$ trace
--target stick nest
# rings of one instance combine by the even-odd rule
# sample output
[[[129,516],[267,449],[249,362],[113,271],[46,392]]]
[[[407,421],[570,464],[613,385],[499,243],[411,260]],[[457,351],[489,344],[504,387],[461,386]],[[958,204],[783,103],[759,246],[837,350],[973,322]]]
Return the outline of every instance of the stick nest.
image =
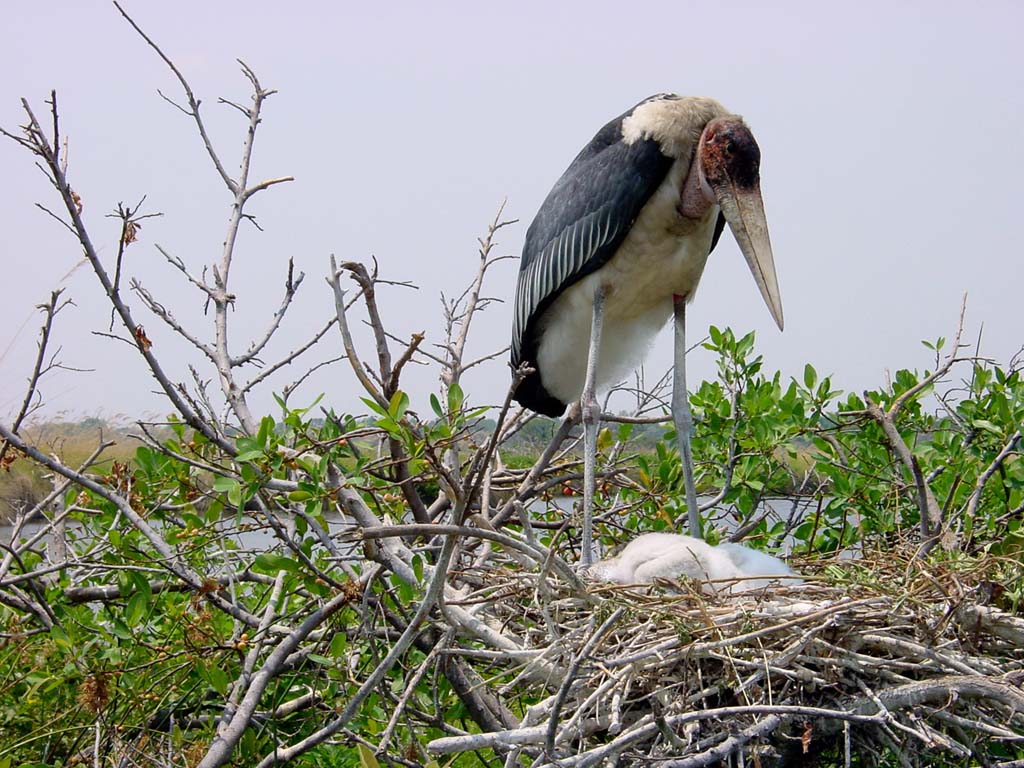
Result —
[[[1015,566],[994,559],[937,565],[889,552],[799,566],[806,584],[737,595],[708,596],[698,584],[665,583],[631,587],[589,583],[584,592],[551,575],[542,577],[516,566],[462,575],[481,586],[465,599],[492,628],[521,646],[505,658],[464,650],[485,678],[506,680],[501,690],[511,711],[525,714],[518,729],[438,739],[428,746],[436,754],[489,747],[520,758],[520,763],[575,768],[607,764],[655,764],[676,767],[720,764],[771,766],[829,764],[998,765],[1024,755],[1024,620],[1015,615],[997,583]]]

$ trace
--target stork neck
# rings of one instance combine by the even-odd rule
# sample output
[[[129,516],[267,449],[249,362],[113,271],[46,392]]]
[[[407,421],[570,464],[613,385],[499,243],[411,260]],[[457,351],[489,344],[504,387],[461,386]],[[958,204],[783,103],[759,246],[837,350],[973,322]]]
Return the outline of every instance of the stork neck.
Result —
[[[700,158],[699,149],[694,156],[682,188],[680,206],[680,212],[685,218],[700,219],[705,215],[716,201],[713,191],[705,179]]]

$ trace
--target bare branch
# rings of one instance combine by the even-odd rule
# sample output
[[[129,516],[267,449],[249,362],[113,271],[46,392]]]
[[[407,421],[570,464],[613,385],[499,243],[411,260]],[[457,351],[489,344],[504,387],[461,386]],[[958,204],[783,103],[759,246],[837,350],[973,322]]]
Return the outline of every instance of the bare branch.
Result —
[[[149,36],[145,34],[132,18],[126,13],[119,3],[115,0],[114,4],[118,11],[132,27],[157,54],[171,70],[184,91],[187,100],[188,108],[177,107],[194,119],[205,148],[222,180],[233,194],[237,194],[240,187],[244,187],[244,182],[238,185],[230,178],[213,147],[208,135],[199,111],[200,103],[195,97],[187,81],[172,61]]]
[[[168,262],[179,270],[189,281],[203,292],[209,299],[213,299],[213,290],[204,282],[194,277],[187,269],[183,261],[179,258],[172,256],[160,245],[156,244],[155,246]]]
[[[466,364],[462,365],[461,369],[463,373],[478,365],[508,354],[510,349],[510,345],[507,345],[494,352],[480,357]]]
[[[194,346],[209,359],[215,363],[215,351],[210,347],[202,342],[181,325],[169,310],[156,300],[146,288],[138,280],[132,279],[131,284],[132,288],[139,296],[148,309],[152,312],[176,333]]]
[[[978,477],[963,514],[968,519],[974,519],[983,492],[988,481],[1015,452],[1017,445],[1022,441],[1022,432],[1018,429],[1007,441],[999,452],[985,469]]]
[[[368,314],[368,321],[374,335],[378,359],[378,374],[379,380],[385,388],[382,394],[387,402],[394,393],[387,389],[386,383],[391,380],[392,366],[390,350],[387,343],[387,337],[376,300],[375,284],[375,275],[371,276],[363,264],[349,261],[340,263],[339,269],[349,272],[360,287],[362,295]]]
[[[246,189],[243,199],[247,200],[255,194],[272,186],[278,184],[294,181],[294,177],[290,176],[284,176],[266,180]]]
[[[340,283],[341,271],[332,255],[330,261],[331,270],[327,280],[334,293],[337,322],[342,338],[345,354],[356,377],[366,392],[382,407],[387,408],[390,403],[383,393],[368,376],[355,348],[352,338],[347,319],[345,295]]]
[[[127,246],[135,242],[137,238],[137,234],[141,227],[140,221],[149,218],[161,216],[159,213],[153,214],[140,215],[139,211],[145,200],[144,196],[134,209],[119,202],[114,213],[107,216],[120,219],[122,224],[121,234],[118,243],[118,250],[116,258],[114,275],[112,284],[114,293],[119,292],[123,261],[123,257]],[[112,308],[108,330],[112,331],[115,321],[115,313]]]
[[[37,344],[37,353],[32,372],[29,377],[24,398],[18,412],[13,421],[11,431],[16,434],[30,411],[36,395],[40,378],[45,372],[44,367],[53,321],[57,314],[71,302],[68,300],[58,303],[64,289],[59,289],[52,292],[48,302],[37,306],[44,314],[44,320],[40,329],[39,340]],[[5,462],[9,448],[9,443],[3,442],[0,446],[0,468],[6,468],[10,464]]]
[[[589,660],[591,654],[604,637],[621,617],[625,611],[625,607],[620,607],[611,614],[591,636],[587,642],[574,657],[551,706],[551,713],[545,735],[545,743],[547,754],[555,755],[556,736],[561,710],[583,662]]]
[[[314,373],[321,368],[331,365],[344,359],[344,356],[338,356],[317,362],[305,371],[296,379],[282,388],[282,399],[287,402],[292,392]]]
[[[412,334],[408,344],[393,367],[386,389],[394,392],[398,390],[399,386],[399,378],[402,370],[416,352],[425,337],[423,332]]]
[[[435,524],[403,524],[396,525],[364,527],[357,534],[364,539],[377,539],[394,537],[419,536],[438,536],[442,535],[457,536],[488,540],[525,554],[540,565],[546,564],[550,559],[559,575],[575,590],[581,594],[586,593],[582,583],[569,566],[559,558],[551,559],[551,553],[538,545],[530,545],[506,534],[484,528],[477,528],[459,525]]]
[[[289,258],[285,289],[285,293],[280,306],[274,314],[270,326],[261,338],[253,342],[245,353],[231,359],[231,365],[235,367],[240,366],[253,360],[262,350],[277,330],[305,276],[301,271],[297,278],[293,278],[294,261]]]
[[[77,237],[77,234],[73,226],[59,216],[48,208],[40,203],[36,203],[35,206],[42,211],[51,217],[68,230],[73,235]]]
[[[447,383],[458,382],[464,369],[462,365],[465,348],[472,321],[480,307],[480,293],[487,269],[496,262],[491,257],[491,253],[496,244],[494,237],[500,229],[514,223],[515,220],[501,220],[506,202],[503,200],[484,238],[479,241],[479,266],[473,284],[452,304],[453,308],[461,304],[465,296],[465,306],[458,315],[453,317],[453,322],[460,326],[458,336],[452,339],[449,332],[449,350]]]
[[[112,303],[131,338],[137,339],[139,327],[132,318],[129,310],[114,287],[109,275],[102,263],[87,231],[81,213],[81,200],[71,188],[51,145],[45,136],[27,101],[22,100],[22,106],[29,118],[29,124],[26,128],[28,139],[35,153],[44,159],[51,179],[60,196],[71,219],[75,233],[108,298]],[[167,397],[189,425],[226,450],[232,449],[203,418],[199,416],[180,395],[168,378],[151,350],[140,344],[138,349]],[[53,120],[58,119],[54,110]]]
[[[249,682],[245,695],[230,720],[219,728],[217,734],[208,751],[198,764],[198,768],[215,768],[224,764],[228,761],[235,746],[247,728],[266,688],[283,667],[286,661],[308,635],[349,602],[351,598],[346,592],[341,592],[321,607],[310,613],[298,627],[278,644]]]
[[[277,748],[260,762],[256,768],[267,768],[289,760],[305,752],[329,738],[347,725],[364,701],[414,642],[421,626],[435,606],[442,593],[456,539],[452,536],[446,536],[427,590],[415,614],[409,622],[408,626],[389,651],[359,688],[336,718],[317,731],[287,748]],[[229,752],[223,754],[221,760],[209,760],[209,752],[197,768],[214,768],[223,764],[229,756]],[[240,738],[241,730],[235,739]]]

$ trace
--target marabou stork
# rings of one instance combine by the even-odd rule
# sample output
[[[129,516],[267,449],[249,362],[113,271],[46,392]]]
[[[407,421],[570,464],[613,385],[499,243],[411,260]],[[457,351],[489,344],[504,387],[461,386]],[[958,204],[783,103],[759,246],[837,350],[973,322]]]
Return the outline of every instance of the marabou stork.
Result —
[[[584,521],[581,563],[585,568],[593,563],[592,519],[597,431],[600,415],[596,388],[615,382],[638,365],[652,338],[674,312],[676,332],[672,408],[684,471],[690,533],[701,535],[690,447],[692,420],[685,385],[685,305],[693,296],[708,257],[728,223],[775,321],[782,330],[783,314],[759,184],[760,149],[743,120],[712,99],[661,94],[648,98],[605,125],[579,153],[549,193],[526,234],[518,279],[511,350],[513,367],[526,363],[534,370],[519,383],[514,398],[525,407],[550,416],[561,416],[568,405],[579,399],[585,437]]]

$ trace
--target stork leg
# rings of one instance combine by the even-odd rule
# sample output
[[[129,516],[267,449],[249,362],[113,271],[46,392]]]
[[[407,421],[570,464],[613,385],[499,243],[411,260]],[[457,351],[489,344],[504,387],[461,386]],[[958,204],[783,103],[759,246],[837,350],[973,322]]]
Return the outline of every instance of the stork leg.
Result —
[[[673,416],[683,469],[689,532],[691,536],[702,538],[694,473],[694,468],[691,445],[691,435],[693,427],[693,419],[689,404],[686,382],[685,365],[686,346],[685,335],[685,297],[674,296],[674,319],[675,337],[672,404]]]
[[[593,564],[595,557],[592,525],[594,498],[596,487],[596,458],[598,429],[600,421],[601,410],[596,394],[596,376],[602,329],[605,288],[599,285],[595,290],[593,304],[592,324],[586,377],[580,403],[584,434],[585,461],[584,468],[584,498],[581,564],[583,568],[588,568]]]

